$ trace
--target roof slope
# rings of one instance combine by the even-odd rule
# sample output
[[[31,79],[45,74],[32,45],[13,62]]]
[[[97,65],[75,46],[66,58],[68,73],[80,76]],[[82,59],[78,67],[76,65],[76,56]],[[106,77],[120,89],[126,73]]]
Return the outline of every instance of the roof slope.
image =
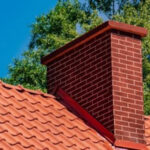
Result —
[[[0,149],[9,150],[9,149],[14,150],[21,150],[25,149],[36,150],[71,150],[90,150],[88,149],[97,150],[110,150],[112,149],[109,143],[100,135],[93,129],[85,124],[82,120],[67,110],[67,108],[55,100],[55,97],[51,95],[45,94],[39,91],[34,91],[26,89],[20,86],[12,86],[4,83],[0,81]]]

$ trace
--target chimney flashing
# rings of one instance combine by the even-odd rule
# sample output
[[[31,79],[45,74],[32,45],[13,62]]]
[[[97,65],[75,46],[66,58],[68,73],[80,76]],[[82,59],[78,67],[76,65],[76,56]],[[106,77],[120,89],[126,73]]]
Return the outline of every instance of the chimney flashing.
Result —
[[[123,140],[116,140],[114,144],[115,146],[119,148],[120,147],[121,148],[125,148],[127,150],[131,149],[134,150],[147,150],[147,148],[145,144],[141,144],[127,141]]]
[[[115,138],[113,134],[109,131],[99,122],[93,117],[84,109],[74,100],[62,89],[61,88],[57,88],[55,92],[62,100],[63,98],[63,102],[64,101],[75,111],[80,115],[82,116],[84,120],[86,120],[89,124],[90,125],[95,129],[101,134],[112,144],[114,144],[115,140]]]
[[[65,45],[59,48],[53,52],[45,56],[41,59],[41,63],[45,65],[53,61],[57,58],[63,55],[73,49],[88,41],[97,36],[109,30],[115,29],[113,30],[121,31],[127,33],[129,33],[137,35],[141,37],[145,37],[147,34],[148,33],[146,29],[145,28],[136,26],[123,23],[110,20],[98,26],[92,30],[86,33],[72,41]]]

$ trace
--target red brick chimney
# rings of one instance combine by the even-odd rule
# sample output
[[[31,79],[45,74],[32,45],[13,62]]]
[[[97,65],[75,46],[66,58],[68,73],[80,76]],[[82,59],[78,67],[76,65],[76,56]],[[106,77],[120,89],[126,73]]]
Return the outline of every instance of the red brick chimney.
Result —
[[[57,84],[64,90],[86,110],[106,128],[113,133],[116,139],[116,146],[125,147],[129,144],[145,144],[144,135],[144,124],[143,101],[142,72],[142,62],[141,39],[142,37],[146,36],[147,32],[144,28],[134,26],[112,21],[108,21],[89,32],[78,38],[47,56],[42,59],[42,63],[47,66],[47,70],[48,92],[51,93]]]

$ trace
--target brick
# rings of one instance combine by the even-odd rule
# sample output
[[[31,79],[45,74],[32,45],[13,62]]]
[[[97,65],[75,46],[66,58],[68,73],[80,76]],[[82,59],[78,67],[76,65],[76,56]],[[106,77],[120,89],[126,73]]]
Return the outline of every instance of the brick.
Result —
[[[131,123],[129,124],[131,128],[132,127],[133,127],[137,129],[143,128],[143,125],[140,125],[135,123]]]
[[[143,135],[145,132],[145,130],[139,129],[137,129],[137,133],[139,133]]]
[[[111,48],[111,51],[117,53],[119,53],[120,50],[116,48]]]
[[[117,130],[114,132],[119,135],[125,136],[129,136],[129,132],[125,131]]]
[[[127,56],[134,56],[134,53],[129,51],[120,49],[119,52],[119,53],[123,54]]]
[[[139,72],[141,72],[141,68],[135,67],[128,65],[127,64],[127,69]]]
[[[115,33],[111,34],[111,37],[119,40],[120,39],[121,40],[125,40],[125,37],[121,36],[117,34],[113,34]]]
[[[113,109],[114,108],[116,110],[120,111],[121,109],[120,105],[114,105]]]
[[[120,60],[120,59],[116,57],[112,57],[112,64],[114,62],[118,62],[119,64]]]
[[[143,68],[142,67],[142,63],[134,62],[134,66],[137,67]]]
[[[128,122],[124,121],[120,121],[116,120],[115,123],[116,124],[124,126],[128,126]]]
[[[121,101],[126,103],[131,104],[129,103],[134,104],[135,102],[135,100],[131,98],[121,97]]]
[[[121,44],[129,47],[133,47],[134,45],[135,44],[129,41],[121,40],[119,40],[119,44]]]
[[[127,74],[115,71],[114,72],[113,70],[112,75],[117,76],[124,78],[128,77],[127,76]]]
[[[114,48],[122,49],[126,49],[126,47],[122,45],[114,43],[113,42],[111,46]]]
[[[118,76],[112,75],[112,80],[115,81],[120,81],[120,78]]]
[[[140,54],[141,53],[141,49],[131,48],[132,47],[127,47],[127,51],[128,51]]]
[[[139,96],[143,96],[143,92],[137,91],[135,91],[135,94]]]
[[[134,57],[140,59],[142,58],[142,54],[140,54],[134,53]]]
[[[115,139],[118,139],[123,140],[123,136],[119,135],[114,136],[117,138]]]
[[[127,127],[123,127],[123,130],[131,132],[134,132],[135,134],[136,130],[135,128]]]
[[[140,100],[141,97],[137,96],[138,95],[128,94],[128,98],[131,98],[137,100],[136,103],[139,99]]]
[[[118,53],[112,52],[112,57],[123,58],[121,59],[126,59],[126,55]]]
[[[117,63],[115,60],[114,62],[112,62],[113,67],[112,65],[112,67],[124,68],[125,69],[126,68],[126,64]]]
[[[123,106],[127,107],[127,103],[121,101],[115,100],[114,103],[114,108],[117,104],[117,106]]]
[[[123,127],[119,125],[115,125],[115,129],[121,130],[122,128]]]
[[[128,84],[128,88],[133,89],[138,91],[142,91],[142,87],[130,84]],[[134,93],[133,92],[133,94],[134,94]]]
[[[130,135],[133,137],[140,138],[144,138],[143,134],[141,134],[131,133]]]
[[[136,114],[138,114],[144,116],[144,114],[143,109],[141,110],[136,110]]]
[[[114,85],[113,88],[114,91],[120,91],[122,89],[118,86]]]
[[[137,48],[141,50],[141,44],[134,44],[134,48]]]
[[[141,40],[134,38],[130,37],[126,37],[126,41],[131,42],[137,44],[141,44]]]
[[[127,84],[119,81],[117,82],[118,81],[113,81],[113,85],[116,86],[114,85],[118,86],[122,87],[120,86],[127,87]]]
[[[124,135],[123,140],[127,141],[136,142],[137,144],[137,139],[134,138],[130,136],[129,137],[125,136]]]
[[[142,95],[141,98],[139,98],[136,102],[137,105],[139,105],[143,106],[143,101],[140,100],[144,98],[143,97]]]
[[[141,81],[142,79],[142,77],[138,77],[134,75],[127,75],[127,79],[131,79],[137,81]]]
[[[142,121],[143,116],[135,114],[129,114],[129,118],[130,117],[138,119],[141,119]]]
[[[133,104],[129,104],[130,109],[131,108],[134,108],[140,110],[144,109],[143,108],[143,106],[141,105]]]
[[[130,84],[134,84],[134,81],[129,79],[124,78],[120,78],[121,82]]]
[[[135,113],[135,110],[132,108],[122,107],[122,109],[121,107],[122,111],[127,111],[128,112]]]
[[[129,123],[135,123],[136,122],[134,118],[124,117],[122,117],[122,121],[125,121]]]
[[[144,121],[142,120],[138,120],[137,118],[136,123],[139,124],[144,124]],[[140,129],[139,128],[139,130],[140,130]]]
[[[135,70],[134,75],[140,77],[142,76],[142,72],[136,72]],[[141,77],[141,79],[142,79],[142,78]]]
[[[129,70],[124,68],[123,70],[121,67],[120,72],[123,73],[133,75],[134,74],[133,70]]]
[[[127,97],[127,93],[116,91],[114,91],[114,94],[122,97]]]
[[[119,40],[115,38],[112,38],[111,41],[113,43],[119,43]]]
[[[130,60],[120,59],[120,63],[129,65],[133,65],[133,61]]]
[[[128,116],[128,113],[127,112],[119,111],[115,111],[114,114],[117,115],[124,116]],[[128,123],[129,122],[125,122],[123,123],[127,125]]]
[[[140,60],[140,59],[135,57],[127,56],[127,60],[135,62],[139,62]]]

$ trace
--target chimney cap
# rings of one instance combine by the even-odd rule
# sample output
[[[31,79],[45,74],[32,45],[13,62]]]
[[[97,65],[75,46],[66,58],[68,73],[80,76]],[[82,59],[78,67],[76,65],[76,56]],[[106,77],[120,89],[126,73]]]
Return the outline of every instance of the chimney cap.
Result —
[[[57,58],[61,56],[67,52],[82,44],[91,39],[97,36],[98,35],[103,33],[109,30],[114,29],[120,31],[126,32],[127,33],[131,33],[137,35],[141,37],[145,37],[146,36],[148,32],[145,28],[133,25],[126,24],[121,22],[118,22],[110,20],[98,26],[92,30],[86,33],[72,41],[62,47],[59,48],[53,52],[45,56],[41,59],[41,63],[45,65],[53,61]]]

